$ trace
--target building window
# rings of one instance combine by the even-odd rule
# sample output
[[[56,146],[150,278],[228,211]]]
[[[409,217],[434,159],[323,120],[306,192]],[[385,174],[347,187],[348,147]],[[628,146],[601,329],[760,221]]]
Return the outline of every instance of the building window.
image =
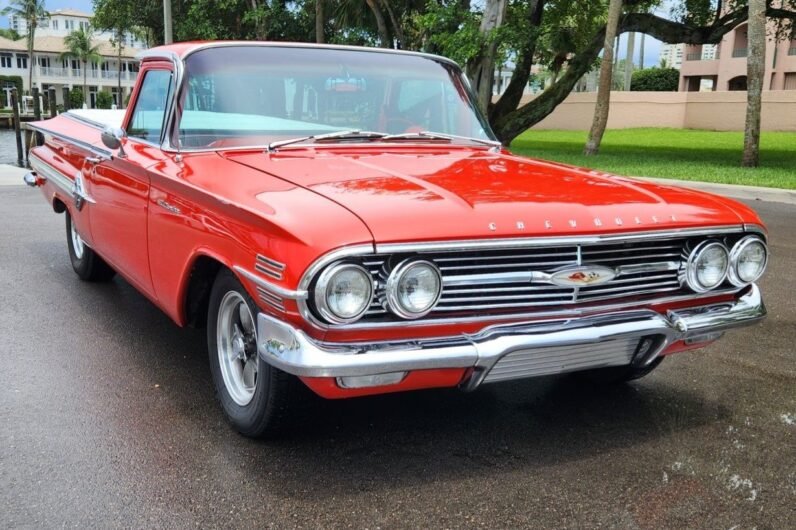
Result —
[[[796,71],[791,73],[785,73],[784,80],[784,90],[796,90]]]
[[[48,68],[51,66],[50,61],[50,57],[44,56],[37,56],[37,61],[40,67]]]
[[[0,67],[5,68],[11,68],[12,64],[12,54],[10,53],[0,53]]]
[[[52,29],[57,30],[58,30],[58,21],[57,19],[53,19],[52,22]]]
[[[17,57],[17,68],[22,69],[27,69],[28,65],[28,58],[27,54],[17,54],[16,59]]]
[[[50,23],[50,19],[45,17],[46,18],[39,18],[37,22],[37,26],[40,28],[49,28]]]

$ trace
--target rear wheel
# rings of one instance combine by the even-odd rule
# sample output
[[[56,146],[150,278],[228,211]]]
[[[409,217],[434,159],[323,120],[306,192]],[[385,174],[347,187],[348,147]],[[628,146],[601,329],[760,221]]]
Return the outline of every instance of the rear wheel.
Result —
[[[288,394],[293,382],[290,375],[277,369],[260,359],[257,350],[256,305],[234,275],[224,268],[217,276],[210,295],[207,331],[210,366],[217,397],[228,420],[240,433],[254,438],[275,433],[281,428],[287,415]]]
[[[662,361],[664,357],[658,357],[647,365],[640,367],[631,365],[627,366],[610,367],[581,371],[574,374],[577,377],[595,384],[619,384],[642,378],[652,372]]]
[[[106,262],[89,247],[86,244],[78,232],[73,222],[68,210],[65,215],[66,219],[66,231],[69,255],[73,269],[80,279],[85,281],[98,282],[108,281],[114,277],[116,273]]]

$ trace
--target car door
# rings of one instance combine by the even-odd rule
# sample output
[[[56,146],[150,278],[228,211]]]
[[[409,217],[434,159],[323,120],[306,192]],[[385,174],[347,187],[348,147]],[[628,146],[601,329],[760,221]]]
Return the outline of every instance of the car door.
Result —
[[[133,98],[124,126],[127,136],[121,141],[123,154],[117,153],[109,160],[94,160],[89,172],[94,202],[91,217],[91,231],[98,252],[118,271],[145,293],[155,297],[149,265],[149,255],[147,231],[147,220],[150,185],[150,174],[148,168],[163,158],[161,147],[166,110],[173,91],[174,81],[171,66],[164,62],[142,69],[140,85]]]

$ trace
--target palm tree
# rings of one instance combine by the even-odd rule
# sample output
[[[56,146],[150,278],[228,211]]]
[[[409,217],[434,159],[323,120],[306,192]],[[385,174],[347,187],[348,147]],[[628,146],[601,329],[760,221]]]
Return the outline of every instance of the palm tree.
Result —
[[[88,103],[87,80],[87,63],[92,62],[100,63],[103,60],[98,51],[99,45],[92,46],[91,33],[90,28],[81,28],[72,32],[64,39],[64,44],[69,50],[61,54],[60,59],[75,59],[81,62],[83,71],[83,87],[84,103]]]
[[[0,11],[0,15],[7,16],[15,16],[25,21],[27,30],[26,38],[29,63],[29,88],[32,94],[33,82],[34,60],[33,53],[35,32],[38,25],[39,20],[50,16],[45,7],[45,0],[10,0],[8,5]]]

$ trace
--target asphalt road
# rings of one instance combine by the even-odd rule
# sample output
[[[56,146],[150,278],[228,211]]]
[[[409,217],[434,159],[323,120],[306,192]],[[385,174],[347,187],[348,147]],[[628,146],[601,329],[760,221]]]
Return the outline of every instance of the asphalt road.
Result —
[[[0,189],[0,528],[103,527],[462,527],[781,528],[796,526],[796,296],[792,271],[796,258],[796,206],[755,202],[772,231],[773,259],[763,286],[770,313],[763,324],[737,332],[704,351],[672,357],[645,380],[608,390],[584,386],[568,378],[534,380],[487,387],[473,394],[437,391],[336,402],[307,399],[291,438],[267,442],[245,439],[228,428],[214,400],[202,330],[180,329],[121,279],[105,285],[82,284],[71,271],[66,250],[63,217],[52,213],[38,192],[15,186]]]

